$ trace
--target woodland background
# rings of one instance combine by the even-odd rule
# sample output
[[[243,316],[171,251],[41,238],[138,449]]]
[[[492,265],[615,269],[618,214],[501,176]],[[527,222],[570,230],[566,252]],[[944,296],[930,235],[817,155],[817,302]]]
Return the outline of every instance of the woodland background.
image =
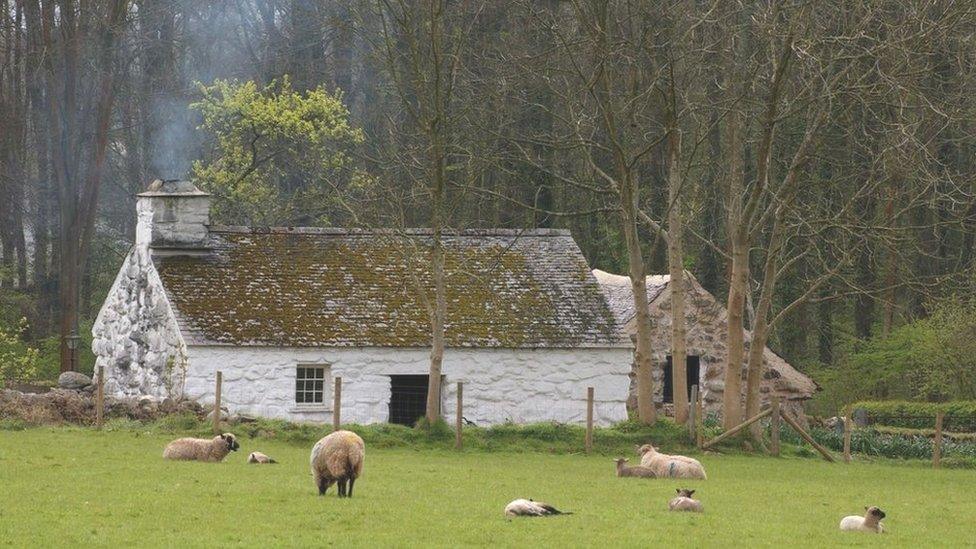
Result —
[[[768,331],[769,346],[823,386],[815,405],[827,411],[858,398],[976,399],[976,8],[968,2],[867,0],[862,2],[652,0],[376,1],[352,0],[0,0],[0,370],[0,379],[53,379],[64,357],[64,337],[76,329],[86,345],[91,322],[135,235],[135,196],[154,178],[190,178],[216,196],[216,221],[229,224],[285,225],[569,228],[593,267],[619,273],[666,273],[683,266],[720,300],[741,303],[744,327]],[[92,358],[86,351],[79,368],[90,371]]]

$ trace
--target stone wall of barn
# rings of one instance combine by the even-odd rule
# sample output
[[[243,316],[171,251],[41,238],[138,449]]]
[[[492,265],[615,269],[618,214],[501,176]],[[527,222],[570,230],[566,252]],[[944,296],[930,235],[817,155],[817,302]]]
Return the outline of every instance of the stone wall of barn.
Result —
[[[146,203],[140,202],[136,244],[125,259],[92,328],[93,338],[92,349],[96,357],[96,369],[104,368],[106,394],[118,396],[137,396],[150,395],[162,398],[180,396],[186,364],[186,347],[157,272],[152,263],[149,248],[152,212]]]
[[[342,403],[341,418],[343,422],[372,423],[388,421],[391,389],[390,375],[427,375],[430,352],[426,349],[341,348],[326,349],[216,346],[190,346],[185,395],[202,403],[213,403],[216,369],[223,371],[222,403],[232,413],[301,421],[332,422],[332,389],[329,381],[322,406],[297,405],[295,399],[297,367],[303,365],[328,365],[332,376],[342,377]],[[464,382],[464,417],[478,425],[551,421],[585,423],[587,386],[595,387],[595,423],[604,426],[627,418],[626,401],[628,392],[631,348],[611,348],[607,349],[540,350],[484,349],[447,349],[443,364],[444,384],[442,408],[444,417],[453,422],[456,405],[456,381]]]
[[[725,308],[697,283],[688,284],[686,299],[686,338],[688,355],[700,357],[699,384],[706,413],[721,415],[724,388],[725,362],[727,355],[727,314]],[[666,288],[650,306],[653,330],[652,339],[652,353],[654,388],[654,401],[657,407],[663,406],[664,370],[671,345],[671,313],[670,288]],[[804,397],[784,382],[770,366],[769,361],[777,357],[767,348],[765,375],[761,385],[761,399],[764,407],[772,393],[781,396],[784,408],[797,417],[802,417],[802,402]],[[747,332],[743,365],[743,390],[745,387],[745,366],[748,360],[749,336]],[[632,384],[632,401],[636,403],[636,384]]]

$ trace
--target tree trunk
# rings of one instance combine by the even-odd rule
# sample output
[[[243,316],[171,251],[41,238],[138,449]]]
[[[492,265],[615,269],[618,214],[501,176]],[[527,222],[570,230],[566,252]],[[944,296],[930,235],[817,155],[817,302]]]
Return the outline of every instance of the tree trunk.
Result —
[[[777,275],[783,244],[783,207],[781,206],[777,211],[773,224],[763,274],[762,289],[752,330],[747,370],[745,417],[752,417],[759,413],[761,405],[761,383],[764,376],[764,353],[770,330],[769,321],[777,279]],[[757,423],[750,428],[753,438],[761,442],[761,426]]]
[[[669,149],[669,185],[668,250],[672,324],[671,328],[672,382],[672,391],[674,406],[674,419],[679,424],[684,424],[688,417],[687,366],[685,303],[685,294],[682,239],[683,225],[680,196],[681,185],[680,160],[680,134],[674,129],[668,139]]]
[[[725,429],[729,429],[741,423],[743,419],[742,400],[742,376],[744,352],[744,325],[745,299],[748,289],[749,257],[747,244],[743,235],[736,231],[732,244],[732,263],[727,306],[727,357],[725,365],[725,372],[723,400],[723,424]]]
[[[893,326],[896,295],[895,286],[897,281],[898,265],[898,257],[893,245],[889,245],[887,252],[886,270],[884,278],[883,309],[882,336],[887,337],[890,333]],[[892,185],[889,189],[885,207],[885,214],[886,224],[893,232],[895,228],[894,209],[896,187]]]
[[[855,334],[858,339],[866,340],[871,337],[874,318],[874,299],[870,294],[874,284],[874,273],[870,255],[871,250],[865,245],[858,253],[856,264],[856,279],[859,289],[854,301],[854,318]]]
[[[818,358],[821,363],[825,365],[832,365],[833,361],[833,349],[834,345],[833,324],[833,304],[831,300],[827,299],[830,291],[829,285],[821,290],[821,300],[817,306],[818,338]]]
[[[652,326],[649,311],[644,262],[636,225],[636,211],[637,207],[635,183],[629,174],[625,174],[619,193],[621,200],[621,216],[628,258],[628,266],[636,314],[637,334],[635,357],[636,366],[638,415],[641,423],[652,424],[656,421],[656,412],[653,402],[653,387],[651,349]]]
[[[435,228],[435,233],[432,254],[432,272],[434,280],[435,289],[434,310],[431,318],[432,340],[430,359],[428,394],[426,406],[426,419],[431,424],[440,418],[441,375],[445,343],[446,292],[444,265],[445,261],[443,245],[439,228]]]

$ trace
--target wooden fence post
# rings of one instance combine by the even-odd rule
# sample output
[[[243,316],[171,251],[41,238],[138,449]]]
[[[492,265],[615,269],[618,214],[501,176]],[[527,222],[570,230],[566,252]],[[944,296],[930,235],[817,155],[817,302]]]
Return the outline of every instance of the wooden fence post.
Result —
[[[341,401],[342,377],[335,377],[334,382],[334,391],[333,414],[333,430],[336,431],[340,429],[341,419]]]
[[[462,432],[463,426],[463,382],[457,382],[456,423],[456,434],[455,447],[459,452],[462,448],[463,442]]]
[[[933,453],[933,468],[940,468],[941,464],[942,436],[944,416],[944,412],[940,411],[936,414],[935,435]]]
[[[96,394],[96,426],[99,430],[103,427],[104,417],[104,366],[98,368]]]
[[[593,417],[594,395],[594,387],[587,387],[587,402],[586,425],[585,448],[586,453],[590,453],[592,449],[593,435]]]
[[[215,436],[221,434],[220,426],[221,412],[222,373],[221,371],[216,371],[215,402],[213,412],[213,432]]]
[[[852,416],[851,408],[848,409],[843,419],[844,423],[843,446],[843,451],[844,455],[843,458],[845,463],[851,463],[851,450],[852,428]]]
[[[780,432],[781,422],[780,397],[774,394],[771,399],[771,455],[778,457],[780,454]]]
[[[689,411],[690,413],[687,424],[690,440],[695,443],[697,439],[697,418],[698,408],[697,404],[698,400],[698,385],[696,384],[691,386],[691,397],[689,403]]]

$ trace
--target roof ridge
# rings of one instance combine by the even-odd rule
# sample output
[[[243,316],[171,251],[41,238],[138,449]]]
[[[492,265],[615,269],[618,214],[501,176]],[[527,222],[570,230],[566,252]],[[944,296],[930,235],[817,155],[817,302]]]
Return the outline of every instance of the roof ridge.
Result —
[[[258,234],[280,234],[358,236],[370,236],[380,234],[387,234],[391,235],[402,234],[413,236],[433,235],[433,230],[429,228],[408,228],[402,229],[382,228],[365,229],[361,228],[325,227],[257,227],[246,226],[212,225],[209,230],[213,233]],[[477,228],[479,229],[444,230],[444,236],[487,237],[497,236],[516,237],[571,237],[569,229],[534,228],[515,229],[501,228]]]

